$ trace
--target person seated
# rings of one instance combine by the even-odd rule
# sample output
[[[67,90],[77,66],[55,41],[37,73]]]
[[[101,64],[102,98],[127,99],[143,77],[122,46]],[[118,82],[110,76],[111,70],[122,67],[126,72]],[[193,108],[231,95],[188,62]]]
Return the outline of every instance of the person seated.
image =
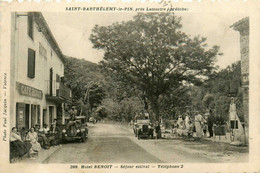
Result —
[[[179,136],[183,136],[185,133],[186,132],[184,122],[182,121],[180,121],[179,124],[177,131],[176,131]]]
[[[32,152],[33,153],[32,149],[32,145],[28,142],[24,142],[21,137],[19,133],[18,134],[17,129],[18,128],[14,127],[11,129],[10,140],[10,158],[11,160],[18,157],[21,157],[27,154],[31,157]]]
[[[58,125],[57,119],[54,119],[54,120],[51,126],[50,131],[50,132],[54,137],[53,145],[60,145],[62,138],[62,131],[59,124]]]
[[[41,128],[42,134],[43,132],[48,139],[49,143],[50,146],[55,146],[55,137],[51,130],[50,129],[47,124],[44,124],[42,130]]]
[[[193,137],[193,132],[194,124],[190,121],[188,121],[188,123],[186,127],[186,130],[185,135],[188,137]]]
[[[207,137],[207,132],[208,128],[207,124],[203,124],[203,137]]]
[[[75,136],[77,133],[77,129],[78,129],[76,121],[76,118],[74,114],[72,114],[69,121],[67,128],[70,136]]]
[[[25,127],[22,127],[20,130],[20,134],[22,141],[26,141],[26,139],[25,139],[28,132],[28,128],[26,131]]]
[[[48,135],[50,132],[50,130],[47,124],[44,124],[43,127],[43,131],[45,135]]]
[[[172,132],[173,134],[177,134],[177,129],[178,127],[177,120],[174,120],[173,124],[172,125]]]
[[[26,140],[30,142],[32,146],[32,150],[36,152],[39,152],[41,150],[41,146],[38,142],[38,136],[33,127],[29,130],[29,131],[26,137]]]
[[[50,143],[49,145],[49,140],[45,134],[43,130],[44,129],[40,129],[40,125],[36,124],[35,127],[35,132],[37,133],[38,137],[38,142],[40,143],[41,147],[45,149],[49,149]]]

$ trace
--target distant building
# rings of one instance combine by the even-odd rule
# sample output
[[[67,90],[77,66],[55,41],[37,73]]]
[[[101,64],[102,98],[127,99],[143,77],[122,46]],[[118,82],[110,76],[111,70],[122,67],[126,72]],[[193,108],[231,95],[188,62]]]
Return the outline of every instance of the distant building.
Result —
[[[11,127],[17,126],[19,129],[23,127],[27,129],[34,126],[36,124],[40,124],[41,128],[45,124],[50,125],[56,117],[60,122],[64,122],[64,103],[70,103],[72,96],[71,90],[63,84],[65,59],[43,16],[40,12],[33,12],[23,13],[11,13],[11,88],[10,95],[11,93],[10,102],[10,123]]]
[[[245,125],[246,140],[246,144],[248,144],[248,140],[249,134],[248,130],[249,122],[249,17],[245,17],[247,18],[244,18],[235,23],[231,26],[232,28],[240,33],[240,44],[241,64],[241,69],[242,85],[243,101],[243,105]]]

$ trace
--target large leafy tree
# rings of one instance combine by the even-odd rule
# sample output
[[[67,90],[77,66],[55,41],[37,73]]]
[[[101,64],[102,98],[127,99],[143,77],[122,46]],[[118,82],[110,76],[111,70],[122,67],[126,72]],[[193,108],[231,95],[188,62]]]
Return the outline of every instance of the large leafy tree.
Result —
[[[159,119],[159,97],[168,91],[173,88],[178,88],[185,83],[201,84],[202,80],[202,76],[206,76],[214,70],[214,63],[219,50],[218,45],[208,49],[205,41],[207,39],[199,36],[192,38],[180,30],[182,27],[181,22],[181,18],[177,17],[172,13],[139,13],[132,20],[120,23],[115,23],[109,26],[100,26],[96,25],[93,29],[90,38],[94,48],[101,49],[105,51],[102,65],[107,69],[117,75],[119,80],[128,84],[134,87],[142,93],[144,100],[148,100],[155,114]]]

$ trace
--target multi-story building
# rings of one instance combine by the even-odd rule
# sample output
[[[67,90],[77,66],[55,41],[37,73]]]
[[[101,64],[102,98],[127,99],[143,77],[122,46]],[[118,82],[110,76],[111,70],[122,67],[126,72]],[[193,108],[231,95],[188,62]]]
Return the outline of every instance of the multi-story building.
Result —
[[[64,103],[71,102],[72,94],[70,89],[63,84],[64,74],[64,67],[65,59],[54,37],[41,12],[34,12],[22,13],[18,13],[12,13],[11,20],[11,91],[10,89],[11,97],[10,122],[11,127],[17,126],[19,129],[23,127],[28,128],[32,127],[36,124],[40,124],[42,128],[44,123],[50,125],[55,118],[64,123]]]
[[[235,23],[231,26],[232,28],[240,33],[240,41],[241,69],[242,86],[243,100],[244,122],[245,136],[245,144],[249,145],[249,17],[245,17],[247,18],[244,18]]]

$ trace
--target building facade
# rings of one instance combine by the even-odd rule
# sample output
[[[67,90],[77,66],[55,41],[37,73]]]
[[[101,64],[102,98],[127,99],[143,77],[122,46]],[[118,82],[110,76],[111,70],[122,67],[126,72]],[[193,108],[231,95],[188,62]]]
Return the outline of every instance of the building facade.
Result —
[[[63,84],[64,74],[64,68],[65,60],[63,55],[43,16],[40,12],[29,12],[27,13],[12,13],[11,20],[11,89],[10,122],[11,127],[17,126],[19,130],[23,127],[27,129],[35,126],[33,125],[38,124],[42,127],[44,123],[50,125],[54,119],[59,119],[57,120],[64,123],[64,104],[71,102],[72,94],[70,89]]]
[[[245,139],[245,143],[248,144],[249,134],[249,130],[248,132],[249,126],[249,17],[246,17],[235,23],[231,26],[234,30],[239,32],[240,34],[240,45],[241,65],[241,71],[242,85],[243,101],[244,121],[245,126],[244,126],[246,138]]]

